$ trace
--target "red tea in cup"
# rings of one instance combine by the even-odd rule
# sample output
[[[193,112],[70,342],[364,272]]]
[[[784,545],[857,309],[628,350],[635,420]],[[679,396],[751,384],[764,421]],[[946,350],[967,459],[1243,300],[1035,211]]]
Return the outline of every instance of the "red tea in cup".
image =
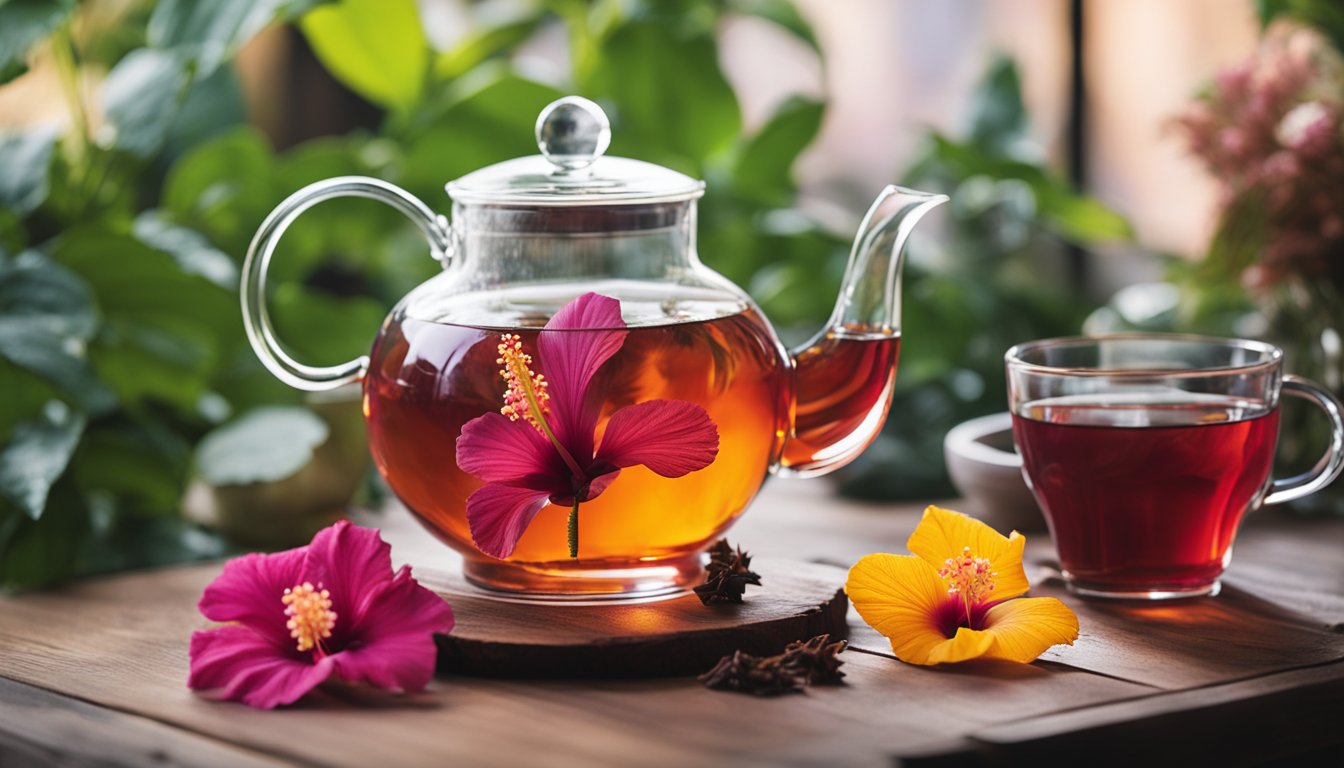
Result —
[[[1330,483],[1344,465],[1344,423],[1339,402],[1320,386],[1282,374],[1282,352],[1261,342],[1159,334],[1129,334],[1106,337],[1045,340],[1016,346],[1006,356],[1015,443],[1023,461],[1023,474],[1050,526],[1064,577],[1072,590],[1088,595],[1153,599],[1217,593],[1218,580],[1230,560],[1233,538],[1244,515],[1258,507],[1304,496]],[[1335,427],[1330,454],[1309,474],[1275,482],[1270,479],[1279,428],[1280,393],[1309,399],[1324,409]]]
[[[1074,584],[1101,590],[1182,592],[1204,588],[1216,581],[1228,562],[1234,533],[1245,513],[1259,503],[1267,488],[1278,432],[1279,410],[1229,398],[1185,403],[1140,403],[1048,402],[1026,403],[1014,417],[1014,432],[1034,494],[1051,523],[1061,567]]]

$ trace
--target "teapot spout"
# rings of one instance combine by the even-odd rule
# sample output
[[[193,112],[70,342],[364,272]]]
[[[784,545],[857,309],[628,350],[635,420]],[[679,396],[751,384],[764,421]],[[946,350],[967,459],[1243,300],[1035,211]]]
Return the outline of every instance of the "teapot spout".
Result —
[[[900,335],[900,286],[905,246],[913,229],[926,213],[949,199],[946,195],[919,191],[890,184],[877,197],[862,221],[854,242],[835,308],[823,335],[832,331],[845,330],[867,334],[882,333]]]
[[[812,476],[835,470],[857,457],[880,432],[890,405],[900,345],[900,287],[905,245],[915,225],[929,211],[949,199],[946,195],[921,192],[892,185],[885,188],[864,217],[855,240],[834,311],[826,327],[808,343],[791,352],[794,363],[794,408],[792,429],[781,456],[781,473],[795,476]]]

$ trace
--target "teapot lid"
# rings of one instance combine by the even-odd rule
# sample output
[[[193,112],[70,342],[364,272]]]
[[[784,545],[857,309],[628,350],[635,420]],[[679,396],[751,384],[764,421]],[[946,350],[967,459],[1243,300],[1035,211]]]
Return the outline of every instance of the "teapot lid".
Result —
[[[447,192],[455,201],[473,203],[573,206],[673,202],[698,198],[704,193],[704,182],[662,166],[628,158],[603,156],[611,141],[610,123],[604,111],[594,101],[578,96],[566,96],[546,106],[536,120],[535,133],[541,154],[509,160],[479,169],[446,184]]]

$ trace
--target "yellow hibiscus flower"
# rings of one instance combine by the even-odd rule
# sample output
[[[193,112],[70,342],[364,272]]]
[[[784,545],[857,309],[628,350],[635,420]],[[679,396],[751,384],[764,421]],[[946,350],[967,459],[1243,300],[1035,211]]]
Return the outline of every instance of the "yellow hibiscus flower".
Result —
[[[958,662],[976,658],[992,658],[1027,663],[1055,644],[1071,644],[1078,636],[1078,617],[1056,598],[1018,598],[1030,589],[1021,562],[1026,539],[1015,531],[1007,538],[983,523],[958,512],[929,506],[906,544],[914,556],[874,554],[863,557],[849,572],[845,590],[863,620],[890,640],[894,654],[902,661],[922,665]]]

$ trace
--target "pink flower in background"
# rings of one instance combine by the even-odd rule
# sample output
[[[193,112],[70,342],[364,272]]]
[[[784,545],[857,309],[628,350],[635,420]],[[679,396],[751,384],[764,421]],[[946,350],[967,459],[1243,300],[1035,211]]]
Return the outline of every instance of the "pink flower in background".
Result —
[[[600,446],[595,446],[601,401],[589,387],[600,366],[619,351],[627,335],[618,300],[588,292],[565,305],[544,327],[537,342],[542,364],[549,377],[534,373],[519,336],[505,333],[498,348],[502,375],[508,384],[501,412],[485,414],[465,424],[455,447],[459,468],[487,482],[468,498],[467,515],[474,542],[483,553],[499,558],[508,557],[532,520],[548,502],[571,508],[569,520],[570,556],[577,557],[577,518],[579,503],[596,499],[625,468],[642,464],[663,477],[678,477],[707,467],[717,456],[719,437],[715,426],[701,405],[679,400],[652,400],[621,408],[610,416]]]
[[[422,690],[432,677],[437,653],[432,633],[449,633],[455,621],[449,604],[414,580],[407,565],[393,574],[389,547],[376,531],[342,521],[319,532],[309,546],[273,554],[251,554],[229,561],[216,579],[204,591],[198,607],[207,618],[228,625],[195,632],[191,638],[189,688],[266,710],[293,702],[330,677],[399,692]]]
[[[1220,185],[1221,221],[1208,257],[1229,267],[1248,287],[1262,291],[1292,279],[1309,281],[1326,280],[1344,287],[1344,189],[1344,60],[1318,33],[1281,22],[1272,26],[1254,57],[1219,74],[1212,88],[1176,119],[1191,152],[1204,162]]]

